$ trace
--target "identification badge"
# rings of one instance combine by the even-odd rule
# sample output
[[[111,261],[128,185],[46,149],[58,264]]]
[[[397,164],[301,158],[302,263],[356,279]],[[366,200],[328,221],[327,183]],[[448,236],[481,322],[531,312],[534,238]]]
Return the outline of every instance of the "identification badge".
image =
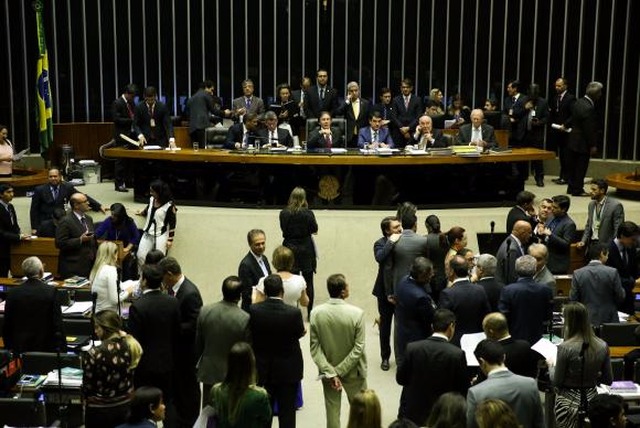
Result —
[[[151,118],[150,121],[150,125],[151,127],[155,127],[156,126],[155,121],[155,119]]]

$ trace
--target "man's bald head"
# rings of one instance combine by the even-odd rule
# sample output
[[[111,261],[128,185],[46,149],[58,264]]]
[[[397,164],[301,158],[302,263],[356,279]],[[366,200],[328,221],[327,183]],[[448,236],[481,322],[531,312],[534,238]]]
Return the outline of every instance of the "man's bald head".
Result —
[[[532,231],[532,226],[528,221],[520,220],[515,223],[513,227],[512,234],[519,239],[521,243],[527,243],[531,237]]]
[[[502,313],[498,312],[493,312],[486,315],[484,319],[482,324],[483,330],[488,339],[495,340],[499,340],[505,337],[509,334],[508,327],[507,319]]]

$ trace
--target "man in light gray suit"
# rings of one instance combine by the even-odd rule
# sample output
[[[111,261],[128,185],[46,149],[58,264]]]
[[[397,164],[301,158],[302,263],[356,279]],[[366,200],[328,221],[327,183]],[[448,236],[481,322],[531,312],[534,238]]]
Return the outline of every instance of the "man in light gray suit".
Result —
[[[605,265],[608,258],[609,248],[605,243],[591,244],[589,251],[590,261],[588,265],[573,272],[570,299],[584,304],[588,309],[589,319],[592,325],[599,326],[603,323],[619,322],[617,307],[624,300],[625,292],[622,287],[619,273],[615,268]]]
[[[474,353],[479,362],[482,372],[486,375],[487,379],[469,389],[467,395],[467,427],[474,428],[478,426],[475,420],[475,411],[478,404],[488,399],[499,399],[507,403],[514,411],[520,425],[524,428],[544,428],[544,424],[542,407],[540,397],[535,379],[514,374],[504,365],[505,355],[503,347],[499,342],[486,339],[478,343]]]
[[[210,391],[213,385],[224,380],[227,370],[227,362],[228,352],[235,343],[241,341],[250,343],[249,314],[237,306],[241,296],[242,286],[240,278],[236,276],[228,276],[223,282],[222,289],[223,299],[216,303],[204,306],[201,310],[198,317],[196,329],[195,350],[199,360],[197,368],[198,380],[203,383],[203,405],[209,404]]]
[[[386,286],[393,284],[393,290],[387,290],[387,296],[393,296],[395,293],[395,288],[405,276],[409,274],[410,269],[417,256],[422,256],[427,257],[428,252],[427,247],[427,237],[416,234],[417,226],[417,217],[414,211],[408,211],[401,214],[402,232],[399,239],[396,242],[393,249],[391,270],[392,276],[392,281],[386,281]],[[427,284],[427,291],[431,294],[430,288]]]
[[[264,103],[261,98],[254,96],[254,84],[252,80],[246,78],[242,83],[243,96],[233,99],[232,103],[233,117],[239,120],[247,113],[254,113],[257,115],[264,113]]]
[[[529,246],[527,253],[536,259],[536,272],[533,277],[535,282],[549,286],[553,292],[553,296],[556,296],[556,279],[546,266],[548,259],[548,249],[544,244],[534,243]]]
[[[311,313],[310,326],[310,348],[312,357],[317,366],[322,380],[325,402],[327,428],[340,428],[341,392],[344,388],[350,403],[355,395],[366,387],[367,365],[365,349],[365,338],[364,311],[357,307],[346,303],[345,299],[349,297],[349,286],[342,274],[333,274],[327,280],[327,288],[330,297],[329,301],[314,308]]]
[[[584,232],[580,242],[576,243],[579,248],[588,246],[592,243],[597,242],[608,244],[615,238],[618,228],[625,218],[623,205],[617,200],[606,195],[608,188],[608,183],[602,179],[593,179],[590,184],[590,195],[592,200],[588,206],[588,217]]]

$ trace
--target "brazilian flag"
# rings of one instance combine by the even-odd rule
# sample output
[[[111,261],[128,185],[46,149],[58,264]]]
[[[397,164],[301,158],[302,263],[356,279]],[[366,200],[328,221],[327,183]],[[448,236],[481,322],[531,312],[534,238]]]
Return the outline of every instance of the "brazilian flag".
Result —
[[[53,141],[52,106],[52,100],[49,75],[49,65],[42,14],[43,6],[42,0],[37,0],[32,4],[36,13],[37,29],[39,53],[37,64],[37,94],[36,119],[38,130],[41,152],[44,153],[52,145]]]

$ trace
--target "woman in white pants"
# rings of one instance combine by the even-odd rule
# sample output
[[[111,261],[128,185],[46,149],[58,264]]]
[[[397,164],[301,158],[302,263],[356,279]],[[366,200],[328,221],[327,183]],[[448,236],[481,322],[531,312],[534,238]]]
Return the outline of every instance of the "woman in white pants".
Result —
[[[143,234],[138,247],[137,256],[139,266],[143,266],[147,252],[155,249],[160,250],[166,255],[173,243],[176,221],[176,215],[177,209],[173,203],[171,193],[168,185],[160,180],[155,180],[150,185],[150,198],[148,206],[143,210],[136,213],[137,215],[146,216],[146,221],[143,230]]]

